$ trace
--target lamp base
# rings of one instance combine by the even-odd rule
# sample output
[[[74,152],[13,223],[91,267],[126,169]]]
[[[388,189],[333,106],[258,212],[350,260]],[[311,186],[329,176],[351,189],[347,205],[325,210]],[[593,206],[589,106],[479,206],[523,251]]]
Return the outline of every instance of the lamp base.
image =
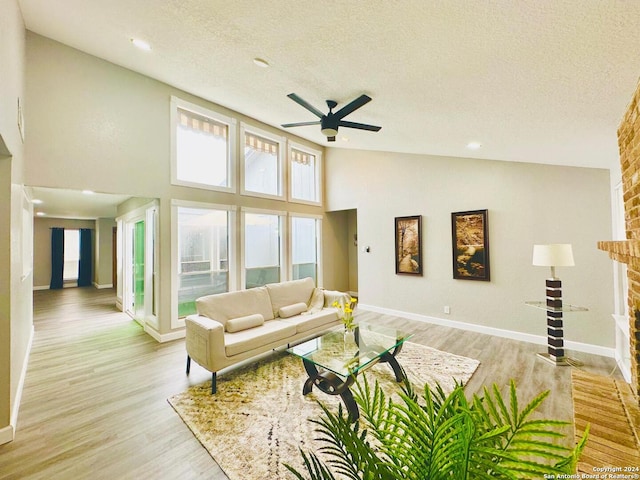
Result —
[[[537,356],[550,363],[556,366],[581,366],[584,364],[581,361],[567,357],[555,357],[547,353],[538,353]]]

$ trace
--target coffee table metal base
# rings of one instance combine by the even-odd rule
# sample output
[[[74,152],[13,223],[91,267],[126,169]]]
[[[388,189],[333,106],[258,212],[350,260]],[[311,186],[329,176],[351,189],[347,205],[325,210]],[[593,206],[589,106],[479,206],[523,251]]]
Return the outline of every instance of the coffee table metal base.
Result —
[[[356,422],[359,418],[359,409],[354,399],[350,388],[355,382],[357,373],[350,375],[345,379],[329,371],[319,370],[313,362],[303,358],[303,362],[308,378],[305,382],[303,389],[303,395],[310,394],[314,385],[323,392],[330,395],[339,395],[345,406],[351,422]],[[407,379],[404,371],[397,361],[396,357],[400,352],[403,344],[399,344],[392,352],[387,352],[379,356],[379,363],[388,363],[393,370],[397,382],[399,383]]]

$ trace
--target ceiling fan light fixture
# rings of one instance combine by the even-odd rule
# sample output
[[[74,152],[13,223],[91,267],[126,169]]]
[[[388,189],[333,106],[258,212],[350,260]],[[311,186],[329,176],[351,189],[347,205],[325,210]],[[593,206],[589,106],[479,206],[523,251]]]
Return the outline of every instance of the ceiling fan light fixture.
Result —
[[[328,128],[323,128],[321,131],[322,134],[328,137],[333,137],[337,135],[338,131],[338,130],[333,128],[327,127]]]

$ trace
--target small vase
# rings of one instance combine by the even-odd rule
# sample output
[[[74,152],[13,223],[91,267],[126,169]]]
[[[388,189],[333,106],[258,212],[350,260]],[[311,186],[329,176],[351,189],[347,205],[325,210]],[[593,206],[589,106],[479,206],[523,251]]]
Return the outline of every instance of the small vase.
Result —
[[[346,345],[355,345],[355,333],[353,330],[347,329],[345,328],[343,335],[344,343]]]

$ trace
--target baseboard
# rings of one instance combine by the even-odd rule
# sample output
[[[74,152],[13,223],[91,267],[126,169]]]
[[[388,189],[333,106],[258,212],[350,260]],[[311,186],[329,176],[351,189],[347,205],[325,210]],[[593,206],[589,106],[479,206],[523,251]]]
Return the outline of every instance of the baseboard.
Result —
[[[46,290],[50,289],[50,286],[48,285],[44,285],[42,286],[34,286],[33,289],[34,291],[39,290]]]
[[[358,308],[369,311],[405,318],[412,320],[433,324],[505,338],[536,344],[541,345],[547,345],[547,337],[491,327],[463,322],[455,321],[413,313],[364,304],[359,304]],[[565,339],[565,347],[569,350],[578,351],[613,358],[615,357],[615,350],[611,348],[571,341]]]
[[[9,425],[3,428],[0,428],[0,445],[8,443],[13,441],[15,437],[15,433],[13,425]]]
[[[93,286],[97,289],[104,289],[113,288],[113,284],[98,284],[94,282],[93,281]]]
[[[353,298],[357,298],[358,296],[358,292],[356,291],[348,291],[347,293]]]
[[[163,343],[183,338],[186,336],[186,332],[184,329],[175,331],[165,334],[161,334],[157,331],[148,325],[145,325],[144,328],[145,333],[149,334],[153,338],[160,343]]]
[[[18,385],[13,404],[11,406],[10,425],[1,429],[0,430],[0,445],[6,443],[13,441],[15,433],[15,426],[17,425],[19,409],[28,367],[28,363],[30,356],[34,335],[34,326],[32,325],[26,350],[18,383]]]
[[[619,369],[623,376],[623,377],[627,383],[631,383],[632,382],[632,378],[630,368],[626,366],[618,351],[615,351],[615,359],[617,363]]]

